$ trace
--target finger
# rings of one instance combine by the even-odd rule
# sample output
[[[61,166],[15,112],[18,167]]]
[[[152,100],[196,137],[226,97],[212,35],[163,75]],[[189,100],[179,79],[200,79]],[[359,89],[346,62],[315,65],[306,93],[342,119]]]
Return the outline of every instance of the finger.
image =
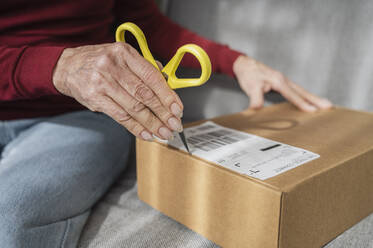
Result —
[[[172,92],[177,100],[177,103],[182,106],[183,105],[180,98],[179,97],[175,91],[172,91]],[[164,67],[163,67],[162,63],[157,60],[156,59],[157,66],[158,64],[159,70],[160,70],[162,71]],[[181,112],[181,116],[177,116],[181,118],[182,117],[182,113]]]
[[[290,81],[289,82],[290,87],[294,89],[295,91],[309,102],[317,107],[317,108],[322,109],[326,109],[332,107],[332,103],[329,100],[321,98],[305,90],[305,89],[298,85]]]
[[[117,104],[110,98],[105,96],[103,96],[104,100],[102,100],[102,107],[101,111],[109,116],[123,126],[135,136],[144,140],[152,140],[153,138],[150,132],[143,127],[140,123],[135,120],[122,108]]]
[[[161,62],[157,60],[156,61],[156,62],[159,68],[159,70],[162,70],[164,68]]]
[[[167,127],[175,131],[182,132],[182,126],[180,118],[173,116],[169,111],[169,110],[164,107],[158,98],[151,89],[147,86],[135,75],[124,70],[118,75],[110,75],[116,77],[111,80],[116,80],[121,86],[123,88],[133,97],[138,101],[142,103],[152,111]]]
[[[128,48],[125,56],[131,57],[126,60],[128,67],[155,93],[165,107],[171,111],[175,116],[181,117],[183,110],[183,106],[180,99],[174,91],[170,89],[165,79],[161,73],[151,64],[142,57],[138,53],[134,48]]]
[[[271,89],[271,85],[267,82],[264,82],[264,84],[263,89],[264,93],[268,93]]]
[[[113,85],[106,90],[106,94],[111,98],[138,122],[143,125],[146,129],[155,134],[159,137],[167,140],[173,137],[172,131],[162,123],[161,120],[156,117],[144,104],[137,100],[133,97],[124,89],[118,84],[114,83]]]
[[[317,108],[309,103],[302,97],[292,88],[285,82],[279,84],[273,89],[279,92],[283,96],[290,102],[294,104],[296,106],[303,111],[308,112],[313,112],[317,110]]]
[[[262,86],[258,85],[257,85],[248,92],[248,94],[250,97],[250,108],[257,109],[261,108],[263,106],[264,102],[263,90]]]

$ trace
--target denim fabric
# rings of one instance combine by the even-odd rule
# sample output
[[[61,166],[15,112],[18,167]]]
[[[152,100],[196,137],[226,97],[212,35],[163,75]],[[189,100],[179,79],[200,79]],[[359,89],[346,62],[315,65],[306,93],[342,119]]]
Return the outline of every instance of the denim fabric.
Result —
[[[0,122],[0,246],[5,248],[32,247],[76,247],[81,232],[90,213],[91,208],[103,195],[126,167],[130,149],[133,138],[127,130],[105,115],[86,111],[80,111],[49,118],[41,118]]]

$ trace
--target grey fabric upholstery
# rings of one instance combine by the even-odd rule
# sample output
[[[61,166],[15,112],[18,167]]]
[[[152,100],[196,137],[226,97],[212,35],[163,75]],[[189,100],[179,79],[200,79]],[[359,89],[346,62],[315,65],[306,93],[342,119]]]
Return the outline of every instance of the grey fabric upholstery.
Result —
[[[140,247],[138,248],[159,247],[192,248],[208,248],[217,247],[214,243],[208,240],[162,214],[144,203],[138,199],[137,194],[135,167],[133,162],[131,166],[122,176],[109,192],[94,209],[94,211],[88,222],[80,242],[80,247],[101,248]]]
[[[344,0],[316,0],[312,1],[282,0],[202,0],[174,0],[169,2],[168,14],[173,19],[183,25],[209,38],[229,44],[233,47],[282,72],[295,82],[314,93],[329,98],[336,104],[356,109],[373,111],[373,77],[373,1],[365,0],[354,1]],[[81,238],[81,247],[89,248],[100,247],[188,247],[192,248],[217,247],[216,245],[158,212],[140,201],[136,195],[135,162],[101,202],[97,204]],[[240,111],[248,107],[248,98],[242,93],[234,80],[223,75],[214,75],[210,83],[198,88],[183,89],[178,91],[185,105],[184,122]],[[373,215],[372,214],[325,246],[327,248],[373,248]],[[270,94],[267,103],[283,100],[277,94]],[[194,73],[186,70],[187,74]]]

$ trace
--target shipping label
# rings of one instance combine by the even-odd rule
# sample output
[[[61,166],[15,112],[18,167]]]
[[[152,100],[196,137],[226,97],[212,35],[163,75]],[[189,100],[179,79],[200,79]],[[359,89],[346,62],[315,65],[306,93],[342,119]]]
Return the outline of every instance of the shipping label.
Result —
[[[296,147],[254,135],[232,129],[221,126],[213,122],[209,121],[202,124],[184,129],[190,151],[193,155],[214,163],[239,173],[263,180],[273,177],[315,159],[320,157],[318,154]],[[186,151],[179,136],[175,133],[175,139],[165,142],[171,146]]]

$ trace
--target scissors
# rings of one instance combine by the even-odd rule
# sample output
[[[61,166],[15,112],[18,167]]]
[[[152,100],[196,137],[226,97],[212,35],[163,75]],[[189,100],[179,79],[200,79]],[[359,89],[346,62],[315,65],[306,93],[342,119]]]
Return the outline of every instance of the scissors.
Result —
[[[199,86],[203,84],[210,78],[211,72],[211,63],[208,55],[202,48],[197,45],[193,44],[188,44],[184,45],[178,49],[176,53],[171,59],[165,66],[161,71],[158,66],[148,47],[146,39],[144,34],[140,28],[136,24],[129,22],[127,22],[122,24],[117,28],[116,33],[116,41],[125,42],[125,32],[128,31],[133,34],[136,39],[138,43],[143,56],[149,62],[162,73],[165,77],[167,81],[168,85],[171,89],[175,89],[189,87]],[[195,56],[199,62],[201,67],[201,74],[199,78],[178,78],[175,74],[182,59],[185,53],[189,53]],[[190,153],[185,136],[184,131],[178,134],[179,135],[188,153]]]

